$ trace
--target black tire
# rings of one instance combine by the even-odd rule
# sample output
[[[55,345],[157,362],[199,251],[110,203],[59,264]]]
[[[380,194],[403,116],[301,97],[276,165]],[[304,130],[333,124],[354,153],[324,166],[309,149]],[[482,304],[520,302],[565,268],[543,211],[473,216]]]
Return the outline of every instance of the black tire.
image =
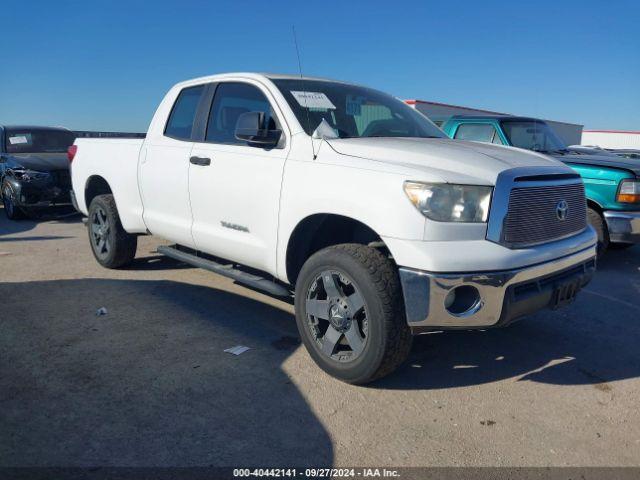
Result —
[[[604,254],[609,247],[609,236],[606,224],[601,214],[592,208],[587,208],[587,218],[589,223],[596,231],[598,240],[597,245],[597,255],[600,256]]]
[[[118,213],[113,195],[98,195],[91,201],[87,226],[90,244],[95,258],[103,267],[113,269],[125,266],[134,259],[137,247],[137,236],[127,233],[123,228]]]
[[[2,190],[1,190],[4,209],[5,214],[9,220],[19,220],[25,218],[25,214],[23,210],[15,204],[15,193],[12,187],[9,182],[5,181],[2,185]]]
[[[303,266],[296,282],[295,309],[297,326],[303,342],[314,361],[327,373],[344,382],[355,384],[364,384],[380,378],[392,372],[406,360],[411,348],[412,336],[406,321],[402,292],[396,267],[393,262],[376,249],[357,244],[342,244],[323,249],[310,257]],[[323,342],[325,338],[319,338],[322,323],[327,325],[323,337],[334,324],[335,317],[331,313],[336,305],[324,304],[330,306],[325,320],[308,312],[309,302],[319,301],[309,297],[318,294],[326,298],[318,302],[328,302],[329,295],[319,283],[327,272],[337,281],[332,283],[348,304],[353,295],[358,293],[361,306],[356,315],[349,311],[350,322],[366,322],[366,334],[362,323],[359,331],[365,339],[358,350],[352,349],[348,333],[340,333],[340,326],[333,329],[340,340],[336,345],[338,349],[331,348],[328,353],[323,352]],[[349,288],[352,296],[344,293]],[[347,351],[337,351],[343,348]]]

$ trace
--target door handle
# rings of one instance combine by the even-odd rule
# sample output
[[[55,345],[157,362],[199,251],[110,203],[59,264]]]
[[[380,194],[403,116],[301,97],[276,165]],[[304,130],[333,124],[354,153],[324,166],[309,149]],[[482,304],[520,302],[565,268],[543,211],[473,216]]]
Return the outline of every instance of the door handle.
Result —
[[[211,159],[206,157],[203,157],[194,156],[190,157],[190,163],[196,165],[205,166],[209,166],[211,163]]]

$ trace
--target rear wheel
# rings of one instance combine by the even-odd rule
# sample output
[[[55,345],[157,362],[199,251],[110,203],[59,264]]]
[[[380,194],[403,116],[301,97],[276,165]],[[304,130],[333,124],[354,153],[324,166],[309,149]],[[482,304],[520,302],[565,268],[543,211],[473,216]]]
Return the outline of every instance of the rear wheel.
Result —
[[[25,217],[24,212],[17,205],[17,199],[15,193],[9,182],[4,181],[2,188],[2,197],[5,214],[9,220],[16,220],[21,219]]]
[[[129,264],[135,256],[137,245],[137,236],[127,233],[122,227],[113,196],[109,194],[96,196],[92,201],[89,208],[88,229],[89,240],[95,259],[103,266],[107,268],[118,268]]]
[[[597,211],[591,208],[587,208],[587,217],[589,224],[593,227],[597,234],[598,243],[597,244],[597,255],[600,256],[605,253],[609,246],[609,236],[606,224],[601,214]]]
[[[326,248],[311,256],[304,265],[296,283],[295,307],[297,325],[302,339],[311,356],[320,367],[332,376],[349,383],[361,384],[373,381],[394,371],[406,358],[410,352],[412,337],[405,316],[401,289],[396,269],[392,262],[381,253],[373,248],[355,244],[344,244]]]

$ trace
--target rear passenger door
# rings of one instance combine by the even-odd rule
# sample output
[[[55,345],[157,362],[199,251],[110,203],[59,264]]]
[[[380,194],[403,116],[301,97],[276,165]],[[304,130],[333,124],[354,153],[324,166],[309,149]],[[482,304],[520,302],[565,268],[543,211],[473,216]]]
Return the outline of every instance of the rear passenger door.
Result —
[[[230,82],[217,83],[208,116],[206,132],[202,140],[195,143],[191,155],[194,161],[189,168],[189,178],[191,205],[193,216],[192,234],[198,250],[269,272],[275,273],[279,203],[283,170],[289,149],[288,129],[278,120],[283,118],[267,89],[258,82]],[[252,145],[235,137],[235,129],[238,118],[241,114],[256,111],[264,113],[266,124],[283,131],[278,146],[271,148]]]
[[[194,125],[198,109],[207,87],[206,84],[185,88],[178,94],[162,133],[146,139],[146,151],[141,152],[139,180],[144,207],[143,218],[148,229],[155,234],[185,246],[194,247],[191,231],[192,216],[189,201],[189,159],[193,143]]]

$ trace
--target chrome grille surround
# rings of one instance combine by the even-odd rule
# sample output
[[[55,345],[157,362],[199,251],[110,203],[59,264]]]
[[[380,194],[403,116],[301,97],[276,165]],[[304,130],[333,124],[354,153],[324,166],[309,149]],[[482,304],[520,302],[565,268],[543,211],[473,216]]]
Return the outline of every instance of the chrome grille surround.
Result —
[[[487,239],[513,249],[525,248],[566,238],[582,232],[587,228],[586,211],[586,201],[583,184],[580,176],[561,167],[519,167],[502,172],[497,179],[488,221]],[[563,199],[569,207],[565,221],[557,217],[557,207]]]

